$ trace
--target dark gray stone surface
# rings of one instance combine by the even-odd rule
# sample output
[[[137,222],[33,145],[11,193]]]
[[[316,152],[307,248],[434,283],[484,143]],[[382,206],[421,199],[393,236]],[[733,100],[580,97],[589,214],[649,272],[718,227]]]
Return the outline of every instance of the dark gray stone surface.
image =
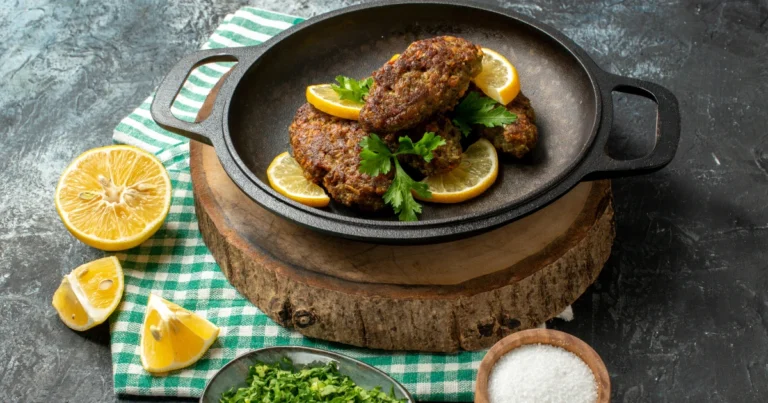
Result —
[[[610,370],[615,402],[755,402],[768,400],[768,124],[768,1],[686,1],[594,0],[567,5],[557,0],[511,3],[507,7],[551,24],[573,38],[608,71],[658,82],[678,95],[683,118],[682,138],[677,158],[668,168],[653,175],[614,180],[618,232],[613,254],[597,283],[574,305],[576,321],[552,324],[584,339],[600,353]],[[108,2],[49,0],[3,1],[0,12],[0,402],[51,401],[114,402],[106,325],[80,335],[63,327],[49,303],[62,275],[76,266],[103,255],[74,240],[62,226],[53,207],[52,194],[60,172],[72,158],[89,148],[110,143],[111,129],[155,87],[166,71],[183,55],[196,49],[222,17],[247,1],[186,0],[173,4],[162,1]],[[622,96],[616,100],[620,111],[611,151],[633,155],[648,144],[653,125],[653,107]],[[284,2],[279,0],[263,0],[251,4],[306,17],[348,4],[338,0]]]

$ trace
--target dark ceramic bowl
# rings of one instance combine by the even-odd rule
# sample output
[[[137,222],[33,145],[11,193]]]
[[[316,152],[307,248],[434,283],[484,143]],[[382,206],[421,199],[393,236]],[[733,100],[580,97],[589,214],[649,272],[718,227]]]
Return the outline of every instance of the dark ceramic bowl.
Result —
[[[372,389],[378,386],[386,393],[393,389],[396,398],[405,399],[410,403],[416,403],[408,391],[399,383],[383,372],[362,362],[343,355],[331,352],[307,347],[287,346],[259,349],[243,354],[221,368],[208,383],[200,399],[200,403],[218,403],[222,394],[232,388],[244,387],[249,373],[249,367],[259,362],[270,364],[281,361],[285,358],[290,359],[296,367],[311,366],[323,366],[330,362],[336,362],[341,373],[348,376],[358,385],[366,389]]]
[[[328,234],[369,242],[405,244],[438,242],[457,239],[493,229],[542,208],[584,180],[646,173],[660,169],[673,159],[679,140],[680,122],[677,101],[672,93],[656,84],[608,73],[599,68],[579,46],[552,27],[510,11],[458,1],[404,1],[374,2],[342,9],[311,19],[285,31],[259,46],[200,51],[182,59],[162,81],[151,106],[152,117],[162,126],[214,146],[224,169],[242,191],[263,207],[291,221]],[[440,205],[426,203],[419,222],[398,222],[394,216],[371,216],[335,203],[324,209],[306,207],[281,195],[269,187],[265,170],[275,156],[289,149],[288,128],[298,107],[304,103],[306,85],[331,82],[338,73],[353,77],[367,77],[394,54],[402,52],[412,41],[440,35],[460,36],[506,55],[518,70],[523,89],[536,110],[541,143],[525,162],[503,163],[496,184],[479,197],[460,204]],[[636,94],[653,100],[658,106],[656,142],[650,154],[633,160],[616,160],[604,152],[612,124],[612,91]],[[198,124],[175,119],[169,108],[192,67],[203,63],[224,60],[238,62],[220,88],[210,117]]]

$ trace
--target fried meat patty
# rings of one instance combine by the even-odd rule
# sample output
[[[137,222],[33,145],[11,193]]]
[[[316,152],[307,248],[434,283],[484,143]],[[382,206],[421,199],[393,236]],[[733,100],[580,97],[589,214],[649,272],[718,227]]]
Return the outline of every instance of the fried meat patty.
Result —
[[[412,128],[434,115],[452,109],[467,90],[471,79],[482,70],[482,53],[481,48],[464,39],[448,36],[442,36],[413,42],[397,60],[388,62],[373,74],[374,83],[360,112],[360,123],[365,130],[379,134],[391,133]]]
[[[310,180],[325,187],[332,199],[347,206],[355,206],[363,210],[372,211],[382,209],[385,205],[382,197],[391,183],[392,174],[373,177],[359,172],[360,150],[359,143],[368,134],[360,126],[358,122],[335,117],[318,110],[309,104],[305,104],[299,108],[289,129],[290,142],[293,149],[295,159],[302,168],[306,177]]]
[[[513,156],[517,158],[521,158],[528,153],[536,146],[538,139],[538,130],[535,123],[535,112],[529,100],[521,91],[512,102],[506,105],[506,109],[517,116],[517,120],[513,123],[499,127],[495,127],[489,128],[482,125],[477,125],[473,128],[479,133],[481,137],[488,139],[494,146],[498,150],[502,152]],[[480,92],[482,91],[473,85],[469,91],[476,91]]]
[[[393,151],[397,149],[399,136],[407,135],[415,143],[421,139],[425,132],[432,132],[441,137],[445,140],[446,144],[440,146],[433,151],[433,158],[430,162],[426,162],[421,156],[411,155],[402,155],[398,157],[401,162],[410,166],[419,171],[425,176],[446,173],[459,166],[462,157],[461,134],[460,130],[454,126],[450,119],[443,115],[439,115],[431,120],[405,132],[400,132],[387,135],[383,139]]]

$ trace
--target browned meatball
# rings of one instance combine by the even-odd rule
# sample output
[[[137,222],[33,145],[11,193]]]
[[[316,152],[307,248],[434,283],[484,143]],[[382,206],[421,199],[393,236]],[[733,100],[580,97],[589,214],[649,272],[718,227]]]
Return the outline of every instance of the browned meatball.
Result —
[[[367,134],[356,121],[347,120],[335,117],[318,110],[309,104],[305,104],[299,108],[289,129],[290,141],[295,158],[309,180],[324,186],[333,200],[348,206],[355,206],[363,210],[372,211],[379,210],[385,206],[382,197],[390,185],[392,174],[373,177],[359,172],[359,143]]]
[[[393,151],[397,149],[399,137],[406,135],[415,143],[421,139],[425,132],[432,132],[441,137],[445,140],[446,144],[440,146],[433,151],[434,158],[428,163],[421,156],[411,155],[402,155],[398,157],[401,162],[410,166],[427,176],[449,172],[461,164],[462,151],[461,140],[462,136],[460,130],[453,125],[450,119],[443,115],[439,115],[431,121],[419,125],[415,128],[407,131],[386,135],[384,139]]]
[[[536,146],[538,138],[538,130],[535,124],[535,112],[529,100],[521,91],[514,100],[505,106],[508,110],[517,116],[517,120],[513,123],[499,127],[490,128],[478,124],[474,128],[481,136],[489,140],[497,150],[513,156],[517,158],[521,158],[528,153]],[[473,91],[477,88],[473,86]]]
[[[464,39],[448,36],[443,36],[413,42],[397,60],[388,62],[373,74],[374,83],[360,113],[360,123],[365,130],[380,134],[391,133],[412,128],[435,114],[451,110],[467,90],[471,79],[482,70],[482,53],[481,48]]]

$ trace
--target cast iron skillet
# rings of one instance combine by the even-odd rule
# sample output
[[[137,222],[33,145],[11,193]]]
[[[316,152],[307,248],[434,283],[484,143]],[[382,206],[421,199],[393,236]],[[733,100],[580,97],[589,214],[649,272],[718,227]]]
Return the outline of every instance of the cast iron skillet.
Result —
[[[216,153],[229,176],[252,199],[270,211],[302,225],[336,236],[378,243],[410,244],[439,242],[470,236],[505,224],[545,206],[583,180],[647,173],[660,169],[672,160],[679,142],[680,120],[676,97],[663,87],[649,82],[615,75],[601,70],[581,48],[553,28],[509,11],[457,1],[405,1],[380,2],[350,7],[319,16],[287,30],[259,46],[199,51],[182,59],[162,81],[151,107],[152,116],[160,125],[215,147]],[[456,205],[426,204],[419,222],[399,222],[391,215],[370,216],[334,203],[327,209],[310,208],[290,200],[270,189],[265,172],[273,157],[290,149],[287,130],[298,107],[305,102],[306,85],[329,82],[338,74],[361,78],[368,76],[393,54],[402,52],[412,41],[444,34],[457,35],[506,55],[519,71],[522,88],[535,107],[540,135],[539,147],[522,163],[505,161],[495,185],[479,198]],[[658,104],[656,143],[650,155],[630,160],[619,160],[609,157],[604,150],[613,122],[611,91],[640,95]],[[169,108],[190,71],[199,64],[225,60],[238,62],[220,89],[211,116],[201,123],[186,123],[174,117]]]

